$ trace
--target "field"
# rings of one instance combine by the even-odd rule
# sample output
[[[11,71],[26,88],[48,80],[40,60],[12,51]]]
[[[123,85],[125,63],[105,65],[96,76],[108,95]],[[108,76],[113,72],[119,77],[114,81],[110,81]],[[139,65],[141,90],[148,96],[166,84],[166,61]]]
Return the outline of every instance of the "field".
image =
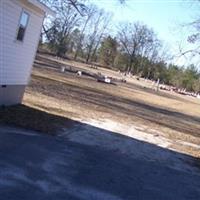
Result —
[[[0,108],[0,165],[2,169],[0,175],[0,185],[2,189],[0,193],[6,199],[16,199],[16,194],[21,199],[109,199],[113,200],[130,199],[200,199],[200,100],[192,97],[183,96],[172,92],[160,91],[156,92],[152,87],[152,83],[135,77],[126,77],[126,84],[119,81],[122,77],[118,72],[99,67],[96,69],[88,65],[68,60],[62,60],[42,54],[36,57],[29,86],[27,86],[22,105]],[[116,78],[113,85],[97,82],[95,73],[99,73]],[[66,72],[61,72],[61,66],[66,66]],[[82,71],[82,77],[76,74],[76,70]]]
[[[51,57],[47,57],[40,55],[37,59],[32,75],[31,83],[26,92],[23,104],[59,115],[77,120],[81,120],[87,123],[92,123],[110,129],[115,128],[119,133],[132,135],[131,130],[135,129],[151,135],[153,135],[152,142],[158,142],[161,146],[167,142],[169,148],[177,148],[181,151],[186,151],[194,154],[199,157],[200,129],[200,103],[199,99],[184,96],[173,93],[160,91],[156,92],[150,88],[152,83],[141,80],[139,81],[134,78],[127,78],[127,83],[122,83],[118,82],[114,85],[99,83],[94,78],[86,76],[79,77],[74,73],[67,72],[65,73],[60,73],[60,66],[66,65],[66,69],[69,65],[74,69],[90,72],[97,72],[120,79],[121,75],[117,72],[102,68],[94,69],[84,64],[67,61],[61,61]]]
[[[71,119],[122,134],[166,148],[194,156],[200,158],[200,100],[192,97],[183,96],[172,92],[160,91],[157,92],[152,89],[152,83],[141,79],[139,80],[133,77],[126,77],[127,83],[122,83],[118,81],[114,84],[106,84],[98,82],[92,77],[83,75],[79,76],[69,71],[62,73],[60,71],[61,66],[66,66],[67,69],[85,71],[91,73],[99,73],[119,79],[123,78],[119,73],[108,69],[98,67],[98,69],[91,68],[89,65],[68,60],[59,60],[54,57],[43,55],[37,55],[32,74],[29,86],[27,87],[22,106],[25,113],[27,109],[38,110],[47,112],[57,116],[55,123],[52,118],[49,125],[49,119],[45,119],[39,114],[35,116],[35,123],[25,122],[16,122],[27,128],[40,127],[34,129],[49,133],[57,131],[59,133],[65,130],[68,126],[72,126],[67,119]],[[56,124],[56,128],[52,128],[53,124]],[[17,111],[22,113],[21,109]],[[30,115],[35,115],[35,112]],[[25,114],[24,118],[27,118]]]

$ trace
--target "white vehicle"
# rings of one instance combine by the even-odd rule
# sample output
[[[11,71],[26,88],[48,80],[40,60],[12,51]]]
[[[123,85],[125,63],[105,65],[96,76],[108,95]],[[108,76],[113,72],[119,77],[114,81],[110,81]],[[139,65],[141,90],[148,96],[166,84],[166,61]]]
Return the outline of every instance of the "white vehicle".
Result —
[[[98,77],[97,80],[98,82],[102,82],[110,84],[111,82],[111,78],[110,78],[106,76],[100,76],[102,77]]]
[[[106,83],[111,83],[111,79],[106,76],[104,78]]]

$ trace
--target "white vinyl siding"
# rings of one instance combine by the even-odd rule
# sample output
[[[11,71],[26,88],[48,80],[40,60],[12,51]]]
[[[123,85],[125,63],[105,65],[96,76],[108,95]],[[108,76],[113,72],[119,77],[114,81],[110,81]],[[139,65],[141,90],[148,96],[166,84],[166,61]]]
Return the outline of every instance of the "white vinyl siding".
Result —
[[[35,53],[38,43],[44,16],[40,13],[37,13],[33,10],[20,3],[20,1],[12,0],[1,0],[0,9],[0,17],[1,21],[0,26],[1,43],[0,48],[0,85],[26,85],[28,82],[33,62],[35,55]],[[16,40],[16,37],[18,29],[20,17],[23,10],[29,14],[29,19],[28,24],[25,35],[22,42]]]
[[[3,30],[2,32],[3,26],[3,1],[0,0],[0,85],[2,85],[3,75],[3,48],[2,46],[3,42],[3,38],[1,37]]]

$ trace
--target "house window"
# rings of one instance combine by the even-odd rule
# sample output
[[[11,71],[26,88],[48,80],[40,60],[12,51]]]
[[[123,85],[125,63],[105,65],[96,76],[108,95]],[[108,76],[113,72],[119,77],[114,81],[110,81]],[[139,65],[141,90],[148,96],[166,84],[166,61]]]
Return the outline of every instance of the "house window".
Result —
[[[25,34],[25,33],[28,23],[29,18],[29,14],[27,12],[23,11],[20,18],[19,26],[17,34],[17,40],[19,41],[23,41]]]

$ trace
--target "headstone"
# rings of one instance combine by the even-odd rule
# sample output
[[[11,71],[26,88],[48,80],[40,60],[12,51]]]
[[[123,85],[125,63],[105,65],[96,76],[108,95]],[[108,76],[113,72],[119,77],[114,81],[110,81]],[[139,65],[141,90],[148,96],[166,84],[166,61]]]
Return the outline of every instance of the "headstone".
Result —
[[[61,72],[64,73],[65,71],[65,67],[63,65],[61,68]]]

